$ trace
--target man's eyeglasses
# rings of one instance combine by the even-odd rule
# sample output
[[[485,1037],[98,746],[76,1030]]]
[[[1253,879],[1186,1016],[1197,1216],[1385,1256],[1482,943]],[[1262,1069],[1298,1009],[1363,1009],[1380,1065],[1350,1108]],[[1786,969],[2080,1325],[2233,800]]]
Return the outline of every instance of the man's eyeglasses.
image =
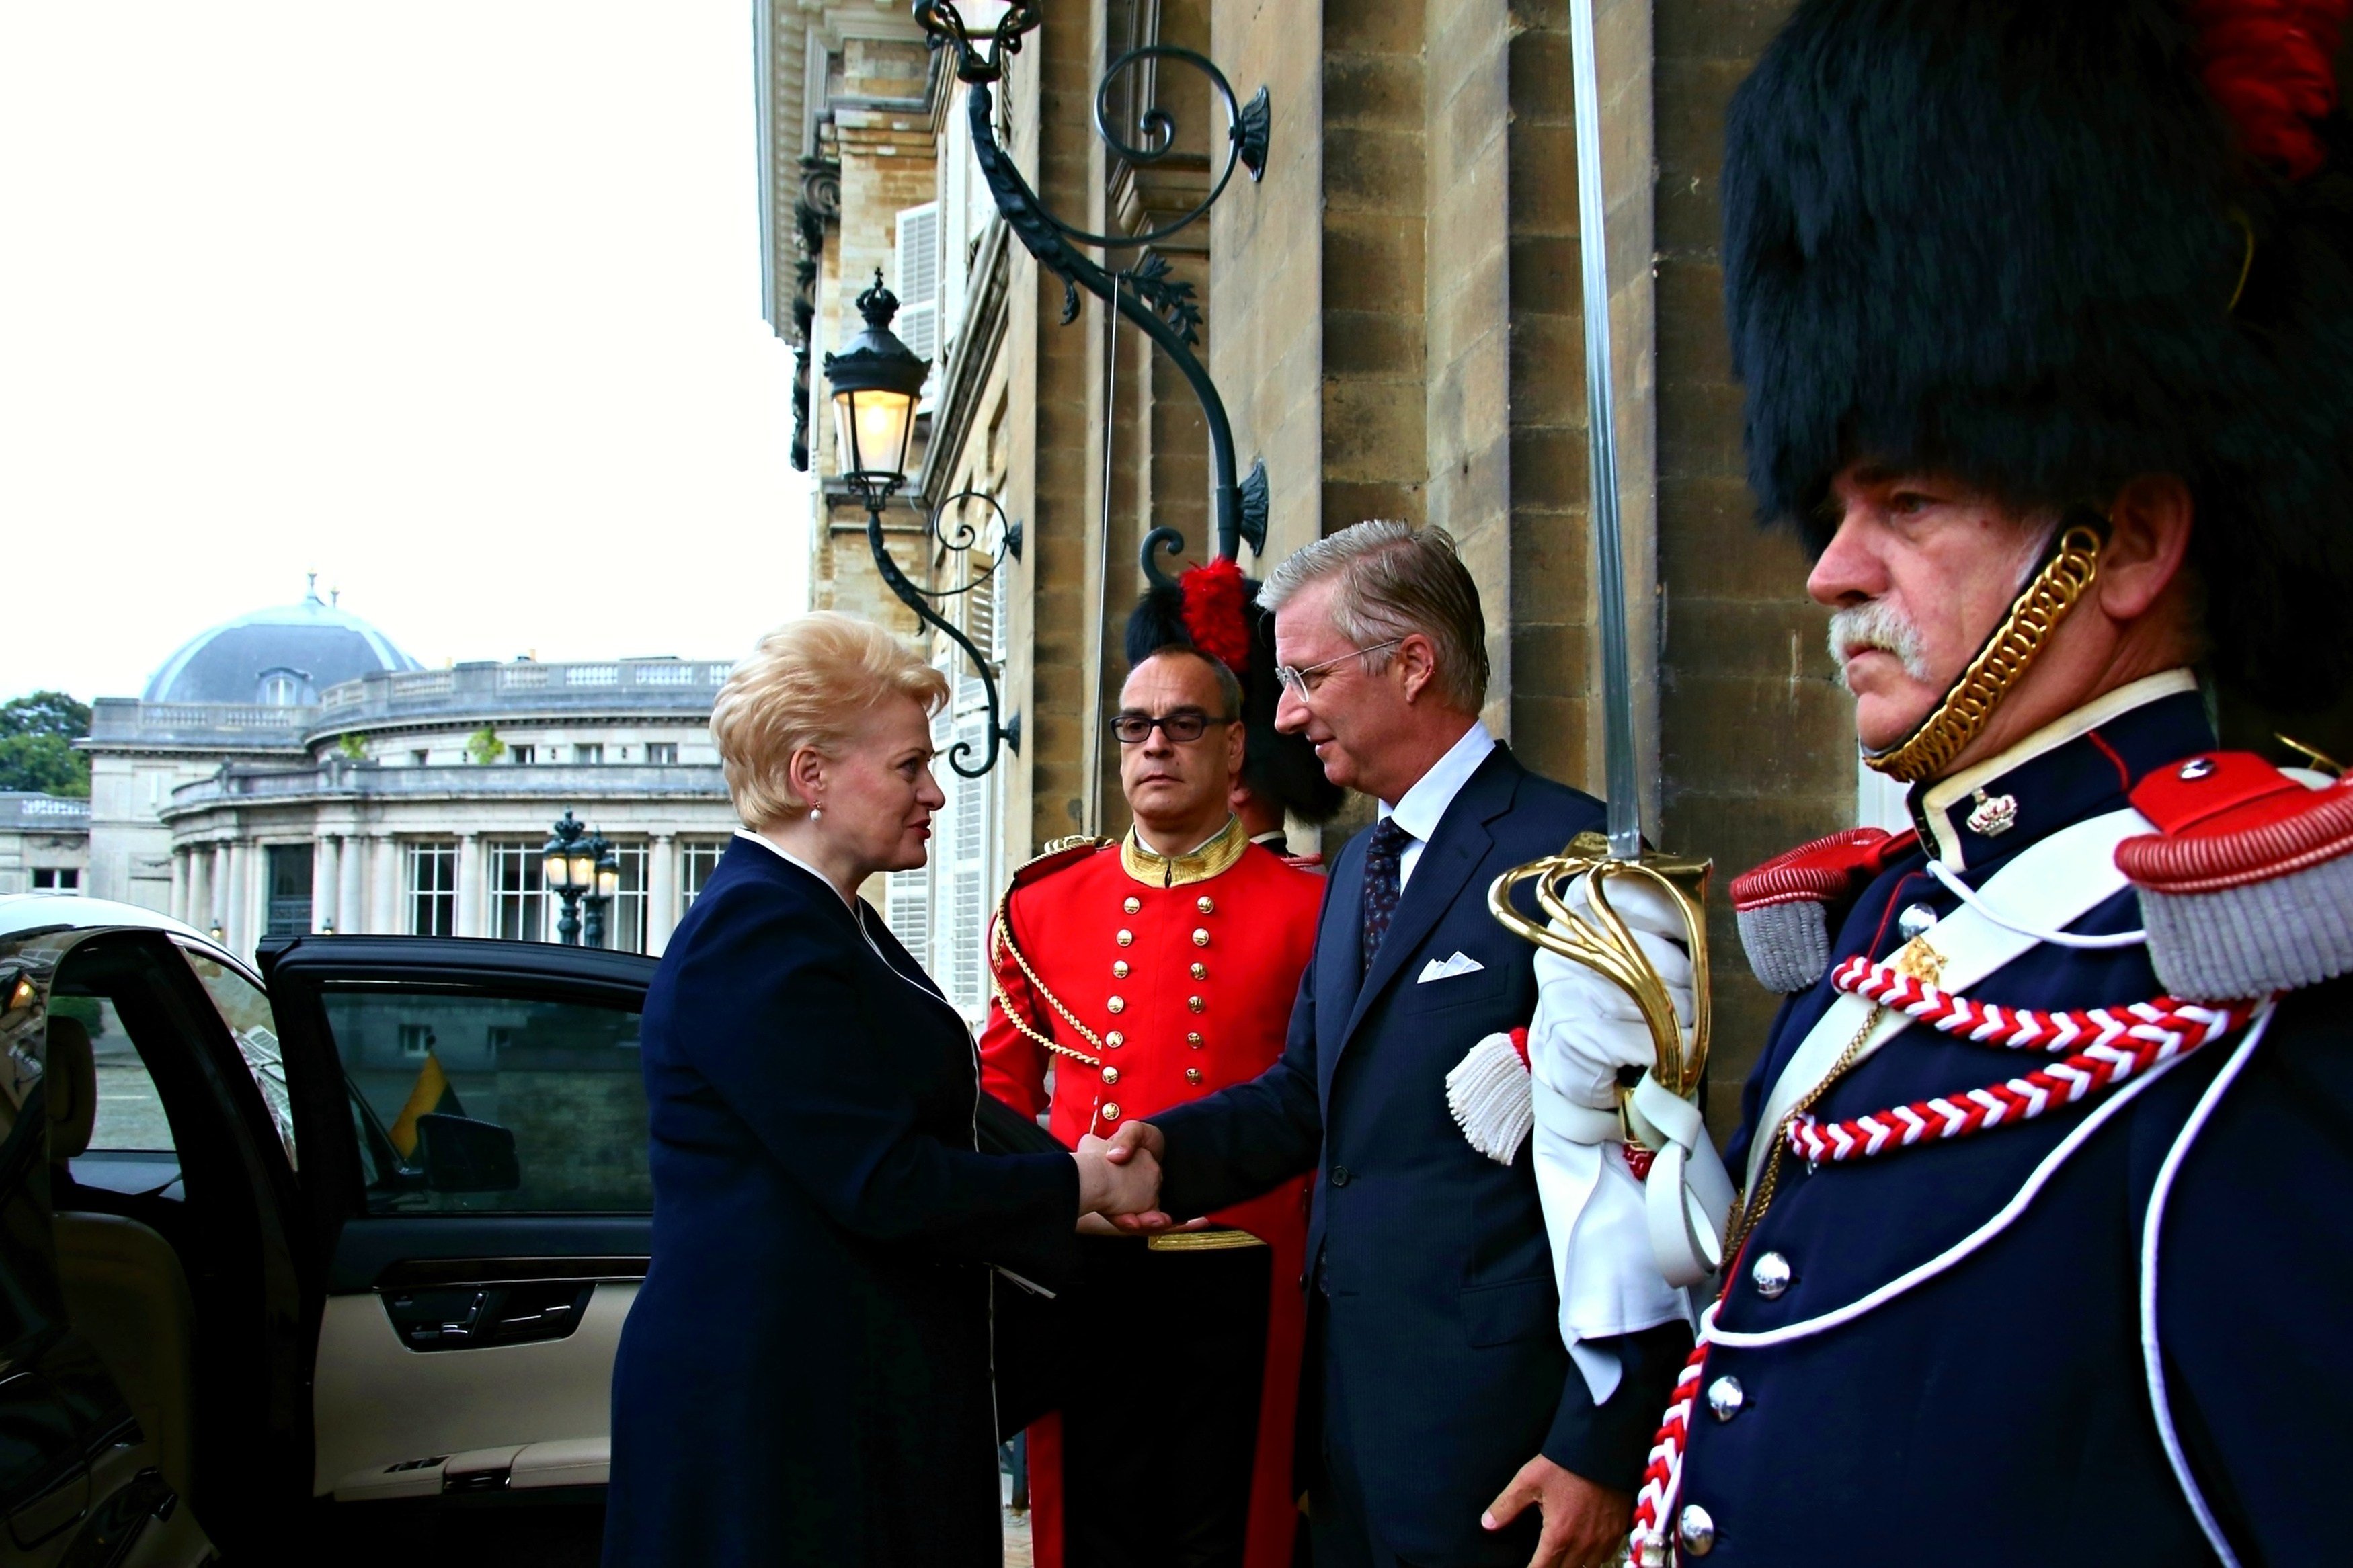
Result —
[[[1358,648],[1303,668],[1288,666],[1279,666],[1274,673],[1281,687],[1303,701],[1314,689],[1307,678],[1323,672],[1351,658],[1364,658],[1393,650],[1406,639],[1399,637],[1372,647]]]
[[[1134,745],[1145,742],[1156,726],[1171,742],[1185,743],[1199,740],[1210,725],[1234,723],[1233,719],[1214,719],[1198,709],[1183,709],[1157,717],[1134,712],[1120,712],[1109,721],[1113,735],[1123,744]]]

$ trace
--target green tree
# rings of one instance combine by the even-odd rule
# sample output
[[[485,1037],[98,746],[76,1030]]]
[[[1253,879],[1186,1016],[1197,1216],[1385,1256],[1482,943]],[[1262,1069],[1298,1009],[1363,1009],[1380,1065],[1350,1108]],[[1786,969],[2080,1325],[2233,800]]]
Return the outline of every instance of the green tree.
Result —
[[[91,709],[64,692],[38,690],[0,703],[0,790],[38,792],[79,798],[90,795],[90,763],[86,755],[73,750],[70,742],[88,734]]]
[[[343,758],[354,763],[366,761],[368,754],[365,738],[357,732],[344,732],[339,736],[336,744],[337,750]]]
[[[69,740],[87,736],[91,720],[91,708],[63,692],[43,689],[0,703],[0,735],[48,734]]]
[[[466,753],[479,765],[488,765],[497,763],[507,752],[507,745],[498,737],[492,725],[486,723],[470,737],[465,747]]]

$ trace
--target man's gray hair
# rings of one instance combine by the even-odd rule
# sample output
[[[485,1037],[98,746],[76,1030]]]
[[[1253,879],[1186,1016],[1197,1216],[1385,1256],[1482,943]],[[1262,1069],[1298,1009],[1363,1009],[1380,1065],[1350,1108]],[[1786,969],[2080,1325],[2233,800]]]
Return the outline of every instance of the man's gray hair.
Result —
[[[1416,528],[1401,521],[1370,521],[1346,528],[1299,549],[1277,566],[1260,589],[1260,604],[1271,613],[1303,587],[1330,579],[1336,584],[1330,614],[1335,629],[1357,647],[1368,648],[1417,633],[1429,638],[1436,652],[1435,686],[1449,705],[1474,716],[1483,704],[1490,675],[1483,616],[1476,584],[1461,561],[1453,538],[1440,527]],[[1386,668],[1389,652],[1368,657],[1369,668]]]

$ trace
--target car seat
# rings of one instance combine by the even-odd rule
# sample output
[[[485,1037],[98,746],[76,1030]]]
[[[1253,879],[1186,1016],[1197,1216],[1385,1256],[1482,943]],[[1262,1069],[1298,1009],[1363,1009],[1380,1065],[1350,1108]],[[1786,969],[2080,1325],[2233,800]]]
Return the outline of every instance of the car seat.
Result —
[[[116,1215],[62,1207],[53,1215],[58,1274],[72,1327],[100,1356],[155,1450],[162,1475],[184,1500],[192,1501],[194,1305],[184,1268],[168,1241],[151,1226]],[[50,1161],[57,1168],[87,1151],[95,1127],[98,1094],[95,1063],[87,1030],[78,1020],[54,1016],[48,1018],[45,1077],[49,1108]],[[60,1203],[70,1205],[76,1194],[69,1182],[53,1184]]]

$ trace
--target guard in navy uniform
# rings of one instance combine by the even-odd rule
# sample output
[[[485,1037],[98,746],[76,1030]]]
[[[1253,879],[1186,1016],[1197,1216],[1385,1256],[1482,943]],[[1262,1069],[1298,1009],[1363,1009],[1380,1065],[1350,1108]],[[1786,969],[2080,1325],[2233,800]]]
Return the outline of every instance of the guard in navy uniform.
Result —
[[[2348,1557],[2338,1489],[2353,1468],[2353,1387],[2334,1344],[2353,1282],[2353,789],[2217,743],[2211,714],[2323,704],[2346,689],[2353,592],[2353,161],[2332,73],[2344,0],[1804,0],[1734,103],[1725,173],[1727,293],[1753,482],[1767,512],[1802,531],[1869,764],[1909,784],[1910,832],[1852,831],[1788,853],[1734,883],[1743,942],[1760,980],[1789,994],[1751,1080],[1727,1163],[1744,1186],[1724,1283],[1653,1450],[1636,1512],[1636,1563],[2313,1564]]]

